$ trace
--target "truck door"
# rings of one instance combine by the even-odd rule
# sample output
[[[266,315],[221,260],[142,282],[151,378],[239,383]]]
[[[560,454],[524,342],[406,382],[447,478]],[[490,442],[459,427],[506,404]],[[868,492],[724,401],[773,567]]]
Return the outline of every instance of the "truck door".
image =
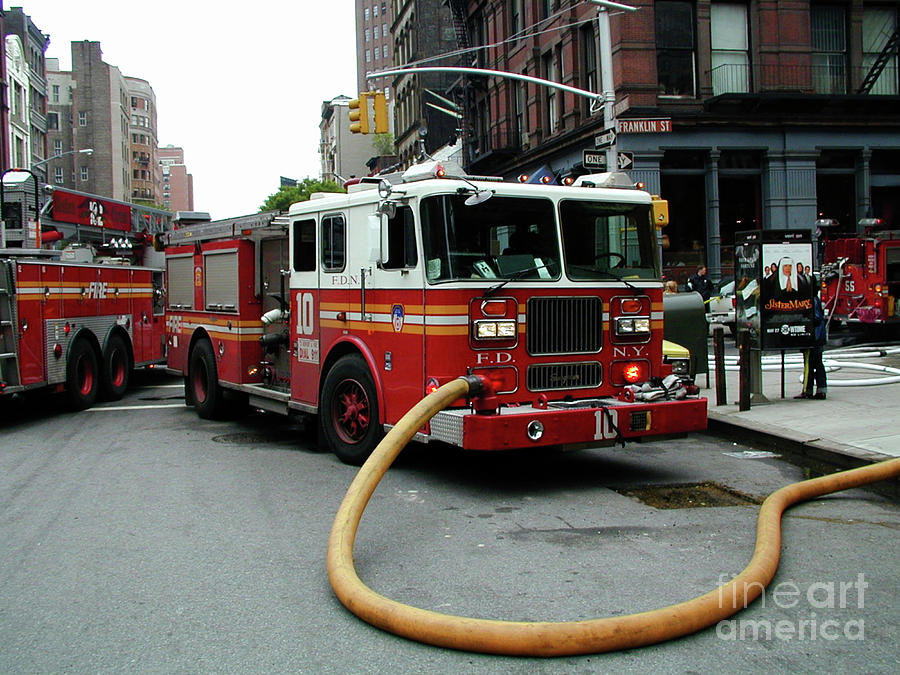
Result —
[[[281,274],[289,272],[288,236],[260,240],[260,262],[259,266],[262,303],[262,315],[266,316],[268,312],[281,309],[286,313],[290,306],[290,290],[288,286],[288,277]],[[285,320],[271,322],[264,326],[264,332],[267,337],[264,349],[264,360],[273,364],[274,370],[273,384],[277,386],[286,385],[291,376],[291,348],[289,336],[289,317]]]
[[[45,326],[44,317],[46,304],[58,314],[59,292],[59,267],[43,265],[39,263],[15,263],[16,315],[18,335],[20,378],[23,385],[27,385],[46,382],[44,338]]]
[[[393,424],[422,397],[424,388],[424,279],[422,259],[417,253],[416,226],[412,208],[407,205],[398,205],[392,217],[382,216],[380,225],[386,235],[381,238],[388,246],[381,252],[382,264],[373,266],[371,275],[366,277],[365,318],[378,338],[372,341],[372,352],[380,372],[373,373],[374,378],[382,380],[383,391],[391,393],[384,397],[384,416],[387,423]]]
[[[290,265],[291,345],[291,399],[312,406],[317,405],[320,364],[320,345],[321,317],[319,283],[319,248],[317,244],[318,222],[316,215],[305,215],[293,219],[290,226]]]

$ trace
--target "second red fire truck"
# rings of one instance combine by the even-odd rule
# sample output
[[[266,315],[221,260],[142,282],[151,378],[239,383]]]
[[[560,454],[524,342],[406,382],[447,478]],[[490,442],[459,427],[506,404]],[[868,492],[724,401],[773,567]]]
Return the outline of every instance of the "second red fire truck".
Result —
[[[276,413],[316,413],[331,449],[346,463],[361,463],[386,430],[427,393],[460,375],[481,375],[490,393],[441,411],[418,435],[420,441],[438,440],[469,449],[488,450],[541,446],[597,445],[705,429],[706,405],[690,382],[673,375],[663,360],[663,304],[653,199],[622,174],[585,175],[570,186],[521,184],[464,175],[459,168],[430,162],[385,179],[350,186],[348,194],[319,194],[282,214],[270,213],[182,227],[169,235],[166,255],[168,294],[168,369],[185,377],[187,399],[202,417],[222,416],[230,397]]]
[[[900,323],[900,230],[886,229],[880,220],[872,218],[859,221],[864,233],[829,237],[825,242],[822,276],[823,285],[822,300],[824,308],[832,320],[874,326],[881,326]]]
[[[73,409],[89,408],[99,396],[111,401],[123,396],[134,368],[165,362],[165,313],[162,253],[154,251],[151,241],[169,228],[171,213],[63,189],[53,189],[41,212],[37,213],[37,191],[15,189],[23,184],[4,175],[2,241],[0,249],[0,397],[46,388],[65,392]],[[48,241],[78,241],[58,251],[46,248]]]

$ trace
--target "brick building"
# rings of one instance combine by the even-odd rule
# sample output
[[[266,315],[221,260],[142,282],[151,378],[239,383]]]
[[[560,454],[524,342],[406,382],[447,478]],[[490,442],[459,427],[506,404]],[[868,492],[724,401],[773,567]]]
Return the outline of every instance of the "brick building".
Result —
[[[162,187],[162,170],[159,160],[157,128],[157,109],[155,93],[147,80],[126,76],[127,96],[130,113],[129,118],[131,186],[130,201],[140,200],[161,204],[163,200]]]
[[[21,7],[13,7],[4,11],[2,30],[4,36],[18,38],[15,49],[20,52],[23,75],[20,80],[24,82],[27,89],[21,92],[10,89],[10,96],[4,100],[13,103],[17,95],[26,106],[19,111],[17,123],[20,127],[19,138],[27,137],[27,152],[21,152],[20,162],[13,162],[17,166],[26,168],[45,159],[50,151],[47,141],[47,88],[45,54],[49,43],[49,37],[43,34]],[[44,166],[41,164],[34,169],[42,179]]]
[[[48,141],[63,152],[91,148],[94,152],[90,156],[76,152],[48,163],[47,181],[53,184],[124,201],[132,201],[132,178],[130,136],[130,100],[128,83],[117,67],[103,62],[100,42],[71,42],[72,71],[59,71],[58,60],[50,59],[55,69],[48,71],[48,81],[51,91],[48,114],[54,118],[53,129],[48,132]]]
[[[183,148],[172,145],[158,148],[159,162],[162,175],[162,189],[161,204],[165,209],[173,212],[178,211],[194,211],[193,182],[193,176],[187,171]]]
[[[357,75],[359,92],[375,89],[385,92],[388,100],[392,100],[391,89],[391,78],[366,79],[367,72],[385,70],[393,64],[393,37],[391,31],[393,19],[393,0],[355,0],[356,8]]]
[[[900,228],[900,102],[896,51],[884,48],[897,42],[898,4],[852,0],[827,4],[796,1],[711,2],[707,0],[634,0],[635,12],[610,11],[617,143],[623,162],[632,162],[630,175],[670,201],[671,224],[665,231],[664,267],[675,277],[685,276],[706,261],[714,278],[731,273],[734,232],[747,229],[813,228],[818,216],[838,220],[838,229],[854,231],[859,218],[872,214]],[[465,105],[467,163],[472,172],[510,177],[546,166],[559,175],[597,171],[584,165],[585,155],[605,129],[602,111],[592,112],[589,99],[531,84],[502,79],[468,77],[459,81],[456,94]],[[467,19],[467,39],[473,46],[494,45],[472,54],[475,65],[545,78],[599,93],[598,5],[575,0],[444,0]]]

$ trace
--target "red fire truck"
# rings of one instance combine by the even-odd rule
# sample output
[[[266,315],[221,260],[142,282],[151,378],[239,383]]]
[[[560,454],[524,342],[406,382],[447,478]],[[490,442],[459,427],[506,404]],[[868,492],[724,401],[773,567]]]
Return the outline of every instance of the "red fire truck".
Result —
[[[40,214],[36,214],[37,198],[31,199],[30,190],[17,191],[4,175],[2,239],[6,247],[0,249],[0,396],[44,388],[65,391],[73,409],[89,408],[99,395],[114,401],[124,395],[133,367],[164,363],[165,353],[165,315],[162,251],[156,252],[150,242],[168,229],[172,217],[168,212],[67,190],[53,189]],[[72,242],[60,250],[47,250],[47,241]],[[18,208],[20,217],[11,216]]]
[[[900,323],[900,316],[897,299],[900,295],[900,230],[881,230],[882,222],[878,219],[865,219],[859,222],[864,229],[863,234],[834,236],[826,239],[822,277],[823,284],[822,299],[823,305],[832,320],[873,325]]]
[[[522,184],[466,175],[457,167],[430,162],[384,179],[365,179],[346,194],[321,194],[292,206],[287,214],[266,213],[185,227],[167,235],[168,368],[185,377],[187,398],[202,418],[219,416],[226,405],[224,394],[270,412],[317,414],[330,448],[346,463],[362,463],[384,432],[428,392],[458,376],[475,374],[487,382],[489,393],[441,411],[417,436],[420,441],[438,440],[469,449],[487,450],[556,445],[597,445],[706,428],[706,404],[690,381],[674,376],[663,362],[663,302],[653,200],[622,173],[583,176],[569,186]]]

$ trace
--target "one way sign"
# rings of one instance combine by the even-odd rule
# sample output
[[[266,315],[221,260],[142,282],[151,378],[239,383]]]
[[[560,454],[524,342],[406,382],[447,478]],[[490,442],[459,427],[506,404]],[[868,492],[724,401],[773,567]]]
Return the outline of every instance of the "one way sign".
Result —
[[[606,170],[606,157],[604,151],[583,150],[583,164],[585,169],[597,169]],[[616,157],[616,170],[620,170],[624,171],[633,169],[634,154],[630,152],[617,152]]]
[[[629,152],[617,152],[617,166],[619,170],[629,170],[633,168],[633,163],[634,157],[633,153]]]

